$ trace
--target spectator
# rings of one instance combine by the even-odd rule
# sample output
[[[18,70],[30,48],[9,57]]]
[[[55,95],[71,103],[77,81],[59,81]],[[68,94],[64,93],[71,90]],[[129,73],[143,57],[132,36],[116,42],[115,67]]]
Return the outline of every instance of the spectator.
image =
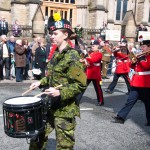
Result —
[[[12,78],[15,78],[15,65],[14,52],[16,42],[15,41],[15,37],[14,36],[10,36],[10,38],[8,42],[9,48],[10,48],[11,58],[11,72],[10,73]]]
[[[107,23],[105,22],[103,22],[103,24],[101,28],[100,29],[100,37],[101,37],[103,41],[105,41],[106,35],[106,31],[108,28],[107,27]]]
[[[5,17],[3,15],[2,18],[0,22],[0,32],[1,30],[0,34],[3,35],[7,35],[8,33],[8,22],[5,21]]]
[[[79,23],[74,29],[74,30],[78,37],[79,36],[81,38],[83,38],[83,29]]]
[[[26,65],[26,57],[25,53],[26,49],[22,46],[22,40],[18,39],[16,42],[15,51],[15,61],[16,67],[15,65],[16,69],[16,82],[22,82],[23,78],[23,72],[24,68]]]
[[[26,57],[26,65],[24,69],[23,75],[23,79],[25,80],[29,80],[30,78],[28,72],[29,72],[29,68],[31,60],[31,50],[29,46],[28,40],[27,39],[23,39],[22,42],[22,46],[26,49],[25,53]]]
[[[36,37],[35,36],[34,41],[32,48],[32,68],[36,67],[35,66],[35,55],[36,49],[40,46],[41,40],[41,38],[40,37]]]
[[[36,79],[38,79],[38,80],[44,77],[45,77],[45,73],[46,61],[46,51],[44,46],[44,42],[42,41],[41,40],[40,46],[36,49],[35,56],[35,68],[40,69],[41,70],[41,74],[39,75],[35,75]]]
[[[12,27],[13,36],[18,37],[22,36],[21,35],[21,32],[22,30],[20,25],[19,24],[18,20],[15,20],[15,22],[13,26]]]
[[[11,54],[10,49],[8,44],[6,35],[2,35],[1,38],[0,49],[2,50],[0,50],[2,54],[2,59],[3,69],[5,66],[5,79],[10,80],[11,78],[10,77],[10,73],[11,59]],[[4,78],[4,74],[3,73],[2,79]],[[3,72],[3,70],[1,71]]]
[[[141,23],[139,27],[137,28],[136,33],[136,41],[138,41],[138,36],[140,36],[139,33],[139,31],[148,31],[146,27]]]

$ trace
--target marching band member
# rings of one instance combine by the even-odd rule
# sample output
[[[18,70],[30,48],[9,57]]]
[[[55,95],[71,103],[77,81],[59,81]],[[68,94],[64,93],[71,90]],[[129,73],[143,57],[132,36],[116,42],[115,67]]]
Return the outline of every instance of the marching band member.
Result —
[[[135,72],[132,78],[131,85],[132,86],[127,101],[122,109],[118,112],[117,116],[113,117],[114,119],[114,123],[124,123],[125,120],[128,114],[134,105],[137,101],[139,99],[143,101],[145,106],[146,112],[147,123],[144,125],[149,126],[150,126],[150,81],[149,83],[150,79],[150,40],[146,40],[141,43],[141,48],[143,52],[144,55],[141,55],[141,57],[135,58],[133,57],[131,61],[131,68],[133,68]]]
[[[57,143],[56,144],[56,150],[73,150],[75,142],[74,131],[75,131],[76,123],[75,117],[80,115],[80,110],[79,106],[76,102],[76,98],[78,94],[79,94],[86,89],[86,75],[84,71],[83,64],[79,61],[80,57],[78,51],[73,48],[68,44],[68,40],[70,40],[73,33],[72,28],[70,22],[65,19],[61,19],[60,13],[56,13],[52,16],[54,17],[54,21],[49,25],[49,29],[52,33],[51,37],[52,43],[56,44],[57,48],[47,64],[48,72],[47,76],[43,78],[39,81],[31,84],[30,88],[34,89],[35,88],[41,86],[48,86],[46,90],[44,91],[46,95],[46,100],[51,104],[44,106],[48,108],[46,112],[47,114],[47,118],[45,128],[36,138],[31,138],[29,150],[45,150],[48,139],[48,135],[55,129]],[[63,85],[59,89],[55,87],[59,85]]]
[[[96,92],[97,98],[97,102],[98,100],[97,106],[101,106],[104,105],[104,102],[102,89],[100,83],[102,79],[101,78],[101,66],[102,54],[103,53],[99,52],[99,43],[96,39],[92,44],[92,50],[89,55],[89,56],[85,58],[86,69],[87,81],[87,85],[89,85],[91,81],[93,84]]]
[[[105,67],[108,63],[109,65],[109,61],[110,63],[112,53],[109,45],[109,41],[103,41],[102,43],[101,41],[102,50],[101,48],[102,52],[102,79],[109,79],[107,76],[107,68]],[[104,42],[104,46],[103,44]]]
[[[130,79],[128,75],[129,71],[130,73],[129,61],[128,52],[129,54],[127,47],[127,42],[128,41],[124,40],[123,41],[119,43],[119,48],[115,50],[114,51],[114,55],[116,59],[116,69],[114,75],[113,80],[105,91],[107,93],[112,94],[114,89],[117,84],[118,80],[121,76],[123,77],[127,86],[128,92],[128,93],[125,94],[128,94],[129,92],[130,90]]]

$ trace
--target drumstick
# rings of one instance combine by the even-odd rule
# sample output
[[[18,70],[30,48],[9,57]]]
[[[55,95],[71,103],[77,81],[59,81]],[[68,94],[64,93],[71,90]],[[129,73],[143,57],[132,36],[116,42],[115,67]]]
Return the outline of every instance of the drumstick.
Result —
[[[22,96],[23,96],[28,93],[32,91],[34,89],[32,88],[29,89],[23,93],[22,92]]]
[[[46,94],[46,92],[42,92],[42,93],[36,95],[33,97],[38,97],[44,94]],[[62,84],[59,85],[53,88],[58,89],[60,87],[62,87]]]
[[[44,94],[45,94],[45,92],[41,92],[43,93],[40,93],[34,96],[34,97],[38,97]]]

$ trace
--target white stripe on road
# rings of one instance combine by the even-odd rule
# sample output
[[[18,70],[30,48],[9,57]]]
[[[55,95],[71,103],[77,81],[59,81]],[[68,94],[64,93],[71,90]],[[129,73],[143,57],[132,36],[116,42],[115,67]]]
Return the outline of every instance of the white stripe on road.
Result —
[[[93,110],[93,108],[80,108],[80,110]]]
[[[93,108],[80,108],[80,110],[86,110],[84,111],[88,110],[86,111],[90,110],[93,110]],[[3,114],[0,114],[0,117],[3,117]]]

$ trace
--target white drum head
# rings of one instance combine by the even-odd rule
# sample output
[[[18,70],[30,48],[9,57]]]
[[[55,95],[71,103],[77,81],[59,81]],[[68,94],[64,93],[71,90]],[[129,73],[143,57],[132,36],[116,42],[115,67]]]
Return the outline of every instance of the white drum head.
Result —
[[[6,104],[15,105],[19,105],[32,104],[40,101],[42,99],[35,97],[17,97],[9,99],[4,102]]]

